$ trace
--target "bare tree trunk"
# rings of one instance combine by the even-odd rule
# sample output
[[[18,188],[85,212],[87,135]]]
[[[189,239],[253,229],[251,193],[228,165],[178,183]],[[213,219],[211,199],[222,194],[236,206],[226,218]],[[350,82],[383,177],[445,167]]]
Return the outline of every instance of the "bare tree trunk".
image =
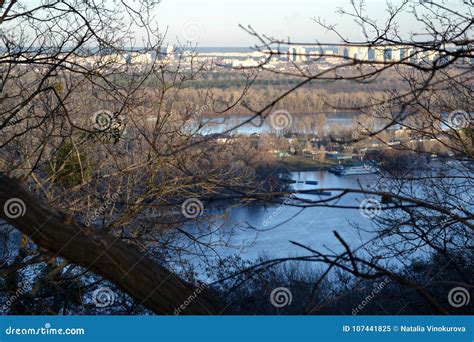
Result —
[[[207,290],[196,289],[176,275],[147,257],[134,246],[127,244],[110,234],[96,231],[82,227],[68,219],[66,215],[44,204],[25,190],[14,180],[5,176],[0,176],[0,217],[34,240],[36,244],[64,258],[73,263],[92,271],[115,284],[149,309],[158,314],[171,314],[182,305],[187,307],[179,313],[190,314],[210,314],[218,312],[218,305]],[[26,208],[23,215],[16,218],[6,210],[6,202],[13,199],[23,201]]]

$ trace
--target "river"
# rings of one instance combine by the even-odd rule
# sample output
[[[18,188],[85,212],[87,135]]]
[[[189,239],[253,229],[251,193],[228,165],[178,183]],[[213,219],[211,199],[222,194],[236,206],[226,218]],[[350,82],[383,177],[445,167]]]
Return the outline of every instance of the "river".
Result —
[[[253,259],[263,255],[274,257],[284,257],[305,254],[304,250],[294,245],[289,241],[296,241],[315,249],[328,248],[335,250],[342,250],[341,245],[334,236],[333,231],[337,231],[351,246],[356,246],[370,237],[369,233],[359,236],[352,224],[359,224],[364,227],[368,228],[371,222],[360,213],[358,209],[347,209],[320,207],[307,208],[300,212],[301,208],[283,204],[270,206],[254,205],[218,209],[214,208],[206,209],[211,214],[222,215],[222,218],[213,223],[216,232],[208,241],[226,240],[227,244],[223,246],[215,247],[220,256],[238,254],[245,259]],[[292,190],[305,190],[321,188],[367,188],[373,186],[376,180],[376,175],[359,175],[339,177],[325,171],[312,171],[308,172],[292,172],[292,179],[299,181],[316,180],[319,184],[313,185],[298,183],[292,185]],[[340,205],[359,206],[359,202],[365,198],[362,194],[351,194],[343,197],[338,203]],[[320,199],[319,195],[305,195],[297,196],[310,199]],[[199,234],[198,227],[190,228],[190,233]]]
[[[233,133],[247,135],[268,133],[273,130],[267,120],[263,120],[259,117],[255,118],[251,121],[239,127],[235,127],[240,125],[244,122],[252,118],[252,116],[244,115],[232,115],[228,117],[208,118],[204,118],[205,127],[200,130],[200,133],[207,135],[208,134],[218,134],[229,131]],[[329,113],[326,122],[324,126],[324,130],[328,131],[336,125],[348,128],[352,127],[354,114],[352,113],[347,113],[338,112],[334,113]]]

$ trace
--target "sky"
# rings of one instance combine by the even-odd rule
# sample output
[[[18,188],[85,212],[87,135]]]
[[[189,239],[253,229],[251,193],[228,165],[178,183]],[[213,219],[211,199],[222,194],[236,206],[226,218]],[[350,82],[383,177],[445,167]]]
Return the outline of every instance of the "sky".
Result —
[[[339,38],[316,23],[314,18],[323,18],[327,24],[336,24],[339,32],[350,41],[365,41],[361,27],[348,16],[343,16],[336,11],[341,7],[348,11],[351,11],[351,0],[161,0],[154,10],[155,20],[161,32],[166,32],[165,42],[171,45],[188,42],[201,47],[246,47],[253,46],[258,43],[257,39],[239,27],[239,23],[244,26],[251,25],[256,32],[283,40],[295,43],[340,43]],[[386,0],[363,0],[365,4],[366,15],[380,24],[388,17]],[[397,22],[402,33],[407,33],[414,30],[418,32],[417,22],[411,14],[405,13],[398,18]],[[463,14],[467,12],[469,6],[461,4],[464,0],[431,0],[441,2],[446,6],[456,10],[462,9]],[[136,41],[140,41],[145,33],[136,28],[135,35]],[[25,0],[32,7],[42,0]],[[399,5],[403,0],[390,0],[392,4]],[[420,0],[407,0],[413,3],[419,5]],[[113,6],[113,2],[108,1],[109,6]]]
[[[318,17],[325,18],[330,24],[337,24],[341,31],[350,39],[358,41],[361,37],[360,28],[349,18],[343,18],[336,11],[340,6],[350,9],[350,0],[162,0],[156,10],[156,17],[160,28],[167,31],[167,41],[171,43],[182,42],[189,40],[201,46],[251,46],[257,41],[239,27],[239,23],[245,26],[251,25],[256,31],[279,38],[286,39],[290,37],[291,41],[311,42],[320,41],[337,42],[337,38],[315,23],[313,18]],[[365,0],[366,6],[369,15],[373,18],[383,18],[386,4],[384,0]]]

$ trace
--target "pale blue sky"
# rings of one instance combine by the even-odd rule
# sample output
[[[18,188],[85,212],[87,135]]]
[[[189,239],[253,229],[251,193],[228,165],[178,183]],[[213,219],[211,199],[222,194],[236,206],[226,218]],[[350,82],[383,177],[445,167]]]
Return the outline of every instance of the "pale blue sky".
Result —
[[[192,40],[202,46],[247,46],[252,45],[256,42],[246,33],[237,26],[241,24],[246,25],[251,24],[257,31],[282,38],[290,36],[292,41],[314,42],[316,38],[320,41],[336,41],[336,37],[329,35],[314,22],[311,18],[318,17],[326,18],[329,23],[337,23],[339,28],[350,39],[359,40],[361,35],[359,27],[355,25],[349,17],[342,18],[336,11],[340,6],[349,7],[350,0],[162,0],[156,11],[158,22],[161,29],[168,28],[168,41],[175,44],[176,38],[182,41],[186,41],[186,36],[191,36]],[[365,0],[366,6],[371,18],[382,18],[384,13],[386,4],[384,0]],[[413,28],[413,24],[408,24],[408,19],[405,23],[405,27]],[[400,2],[396,0],[392,3]]]
[[[360,26],[356,24],[352,18],[335,13],[340,6],[350,10],[350,0],[161,0],[154,11],[155,19],[162,33],[167,30],[166,42],[174,44],[179,40],[182,44],[189,40],[201,47],[220,46],[237,46],[248,47],[257,43],[256,39],[241,29],[238,25],[250,25],[260,33],[270,35],[280,39],[286,39],[290,36],[292,42],[313,43],[317,41],[325,43],[336,43],[340,42],[337,36],[329,34],[312,20],[316,17],[324,18],[328,24],[336,24],[339,31],[347,38],[353,41],[360,41],[364,38]],[[386,17],[386,0],[364,0],[367,14],[371,19],[376,19],[380,24]],[[402,34],[414,30],[419,32],[416,21],[411,14],[406,13],[397,20]],[[468,5],[462,5],[463,0],[436,0],[443,1],[444,6],[467,13]],[[136,29],[135,36],[138,42],[143,34],[140,29]],[[23,0],[31,6],[35,6],[40,0]],[[394,4],[400,4],[402,0],[390,0]],[[419,5],[419,0],[410,0],[410,2]],[[114,5],[109,0],[108,5]]]

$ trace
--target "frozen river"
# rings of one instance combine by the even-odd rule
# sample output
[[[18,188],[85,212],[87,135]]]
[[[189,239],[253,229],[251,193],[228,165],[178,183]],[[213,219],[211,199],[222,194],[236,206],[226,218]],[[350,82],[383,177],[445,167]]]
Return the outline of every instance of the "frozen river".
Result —
[[[306,254],[302,249],[289,242],[295,241],[316,249],[327,247],[331,249],[341,250],[341,246],[334,236],[333,231],[337,231],[352,247],[367,239],[370,235],[359,236],[353,225],[357,224],[368,228],[371,223],[369,219],[363,216],[358,209],[347,209],[320,207],[314,207],[303,209],[292,206],[277,204],[273,206],[250,205],[243,207],[235,207],[223,209],[211,209],[212,214],[222,214],[222,218],[213,223],[216,233],[204,238],[211,242],[220,239],[226,241],[227,245],[217,248],[220,255],[229,255],[240,253],[242,257],[252,259],[262,255],[268,255],[274,257],[285,257],[291,255]],[[329,188],[350,188],[371,187],[376,180],[376,175],[363,175],[339,177],[327,172],[298,172],[292,173],[292,178],[297,181],[316,180],[319,184],[313,185],[299,183],[291,185],[293,190],[303,190]],[[366,198],[361,194],[352,194],[344,196],[337,205],[359,206],[360,201]],[[320,199],[319,195],[297,195],[312,199]],[[199,235],[199,228],[194,228],[189,231]]]

